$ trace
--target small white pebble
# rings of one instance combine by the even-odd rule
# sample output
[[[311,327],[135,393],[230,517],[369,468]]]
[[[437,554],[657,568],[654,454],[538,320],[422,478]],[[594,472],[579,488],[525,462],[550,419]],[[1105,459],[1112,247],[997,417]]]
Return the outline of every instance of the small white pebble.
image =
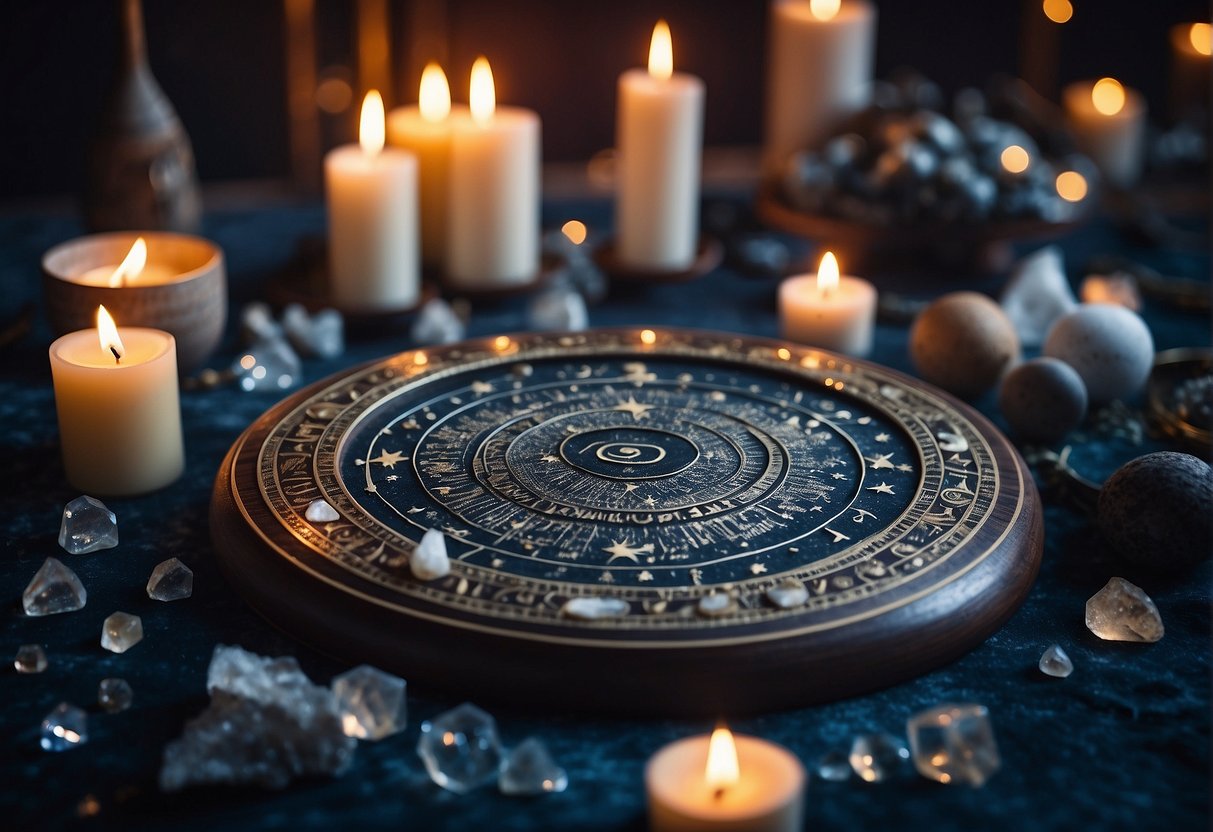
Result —
[[[427,581],[433,580],[446,576],[450,571],[450,561],[447,553],[444,534],[438,529],[430,529],[425,532],[409,560],[410,571],[418,580]]]

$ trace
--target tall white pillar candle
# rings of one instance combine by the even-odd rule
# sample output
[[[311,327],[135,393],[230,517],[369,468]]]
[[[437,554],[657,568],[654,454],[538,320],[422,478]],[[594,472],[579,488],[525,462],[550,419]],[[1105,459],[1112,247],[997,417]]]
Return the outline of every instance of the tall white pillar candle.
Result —
[[[870,353],[873,342],[873,330],[877,307],[877,292],[872,284],[859,278],[840,274],[837,261],[832,252],[826,252],[817,273],[790,277],[781,284],[779,291],[779,311],[782,337],[796,342],[861,357]]]
[[[870,98],[877,12],[867,0],[772,0],[771,8],[763,165],[766,176],[780,176],[787,158],[794,152],[819,144],[845,118],[865,106]]]
[[[95,495],[135,495],[155,490],[176,481],[184,469],[184,451],[180,416],[175,339],[168,333],[154,329],[127,327],[119,331],[101,306],[97,328],[69,333],[54,341],[49,350],[64,465],[69,482],[78,490]]]
[[[541,123],[535,111],[516,107],[497,107],[491,69],[486,58],[479,57],[472,68],[470,91],[470,118],[459,120],[453,125],[450,162],[445,280],[451,288],[469,290],[492,290],[524,285],[534,280],[539,272]]]
[[[1109,182],[1122,187],[1131,186],[1139,177],[1143,163],[1146,113],[1145,100],[1139,92],[1125,87],[1111,77],[1094,82],[1077,82],[1066,87],[1063,93],[1063,102],[1069,126],[1080,146],[1095,162]]]
[[[340,307],[357,310],[396,310],[416,305],[420,290],[420,266],[417,179],[417,157],[399,149],[384,149],[384,113],[382,99],[376,91],[369,92],[364,102],[360,122],[360,144],[340,146],[326,155],[324,163],[329,219],[330,298]]]
[[[673,71],[672,42],[666,21],[658,21],[651,40],[648,69],[631,69],[621,75],[618,82],[617,135],[616,256],[624,266],[657,271],[678,271],[691,267],[697,249],[704,92],[703,80],[691,74]]]

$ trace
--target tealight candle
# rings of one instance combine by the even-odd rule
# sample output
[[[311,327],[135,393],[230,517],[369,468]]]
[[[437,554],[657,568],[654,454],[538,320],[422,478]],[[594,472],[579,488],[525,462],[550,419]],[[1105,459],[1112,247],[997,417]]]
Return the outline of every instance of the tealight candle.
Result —
[[[169,333],[154,329],[127,327],[119,331],[103,305],[97,312],[97,328],[72,332],[54,341],[49,350],[64,465],[69,483],[83,492],[96,495],[130,495],[150,492],[176,481],[185,467],[179,402],[175,340]]]
[[[801,829],[803,814],[804,769],[794,755],[781,746],[755,737],[734,735],[722,726],[709,737],[704,735],[686,738],[665,746],[648,761],[645,773],[650,825],[654,832],[723,832],[730,830],[753,832],[793,832]]]
[[[1147,105],[1141,94],[1112,78],[1104,78],[1094,82],[1077,82],[1066,87],[1063,98],[1068,124],[1082,148],[1100,168],[1104,175],[1111,183],[1123,187],[1131,186],[1140,175],[1143,157]]]
[[[95,267],[86,271],[75,278],[75,282],[85,285],[114,287],[118,288],[135,285],[160,285],[171,282],[179,275],[163,264],[148,264],[146,239],[140,235],[135,241],[121,263],[114,265],[104,265]]]
[[[817,273],[790,277],[781,284],[779,291],[779,307],[782,336],[790,340],[856,356],[863,356],[871,352],[878,293],[872,284],[859,278],[840,274],[836,258],[828,250],[823,257]]]

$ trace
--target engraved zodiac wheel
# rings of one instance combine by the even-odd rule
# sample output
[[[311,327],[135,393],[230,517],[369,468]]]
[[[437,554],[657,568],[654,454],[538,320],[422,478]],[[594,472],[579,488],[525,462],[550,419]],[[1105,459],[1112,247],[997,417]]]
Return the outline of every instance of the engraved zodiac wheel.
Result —
[[[212,532],[222,568],[251,604],[277,625],[326,651],[388,667],[413,681],[450,687],[467,697],[631,713],[726,713],[797,705],[857,693],[923,672],[972,648],[1004,621],[1025,597],[1039,563],[1042,533],[1038,497],[1022,462],[1008,441],[978,414],[941,392],[885,368],[803,347],[741,336],[693,331],[615,331],[505,337],[395,355],[316,384],[267,411],[233,446],[219,474],[212,504]],[[413,578],[407,560],[422,533],[442,529],[453,569],[431,583]],[[303,514],[315,499],[326,499],[340,514],[334,522],[312,523]]]

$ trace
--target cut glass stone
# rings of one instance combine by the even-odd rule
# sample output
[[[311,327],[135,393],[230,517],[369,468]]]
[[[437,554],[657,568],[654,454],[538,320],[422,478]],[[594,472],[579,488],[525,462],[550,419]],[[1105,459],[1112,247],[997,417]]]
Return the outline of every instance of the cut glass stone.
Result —
[[[404,730],[407,724],[406,681],[368,665],[361,665],[333,679],[331,686],[342,719],[343,729],[346,735],[362,739],[379,740]]]
[[[87,592],[75,573],[56,558],[48,557],[24,591],[22,601],[25,614],[31,616],[41,616],[73,611],[84,607],[87,600]]]
[[[808,590],[801,581],[794,579],[789,579],[770,589],[766,593],[768,599],[773,605],[782,609],[789,609],[803,605],[809,598]]]
[[[503,752],[493,717],[470,703],[465,703],[430,720],[423,722],[416,749],[433,781],[441,787],[457,793],[464,793],[489,781],[498,774]]]
[[[143,631],[140,617],[123,612],[115,612],[106,618],[103,624],[101,639],[101,647],[116,653],[124,653],[143,639]]]
[[[945,704],[916,713],[907,722],[907,731],[916,768],[924,777],[944,783],[961,783],[976,787],[982,786],[1001,767],[1001,760],[990,722],[987,708],[979,704]]]
[[[97,701],[99,706],[108,713],[116,713],[127,710],[131,705],[133,698],[133,690],[126,680],[119,678],[105,678],[99,684]]]
[[[848,780],[852,777],[853,771],[849,758],[845,753],[837,750],[825,753],[819,760],[817,766],[817,774],[820,779],[830,782],[843,782]]]
[[[630,605],[625,599],[586,596],[570,598],[562,607],[562,613],[568,617],[581,620],[596,620],[621,617],[629,613]]]
[[[70,554],[79,554],[112,548],[118,545],[119,539],[116,515],[100,501],[90,496],[80,496],[68,503],[63,511],[58,541],[60,546]]]
[[[504,795],[533,796],[564,791],[568,785],[567,771],[557,765],[545,745],[537,738],[529,737],[513,749],[501,763],[498,776],[498,788]]]
[[[427,581],[434,580],[448,575],[450,571],[450,562],[443,533],[437,529],[430,529],[425,532],[409,560],[410,571],[417,580]]]
[[[564,284],[559,284],[538,294],[531,302],[528,308],[528,320],[529,328],[536,331],[582,331],[588,327],[589,319],[585,300],[580,293]]]
[[[897,777],[905,768],[910,756],[909,750],[901,739],[888,734],[860,734],[853,741],[849,757],[850,766],[860,778],[870,783],[885,781]]]
[[[1058,645],[1054,644],[1047,648],[1041,656],[1038,665],[1041,672],[1052,677],[1067,678],[1073,671],[1073,663],[1064,650]]]
[[[267,391],[279,391],[291,387],[301,375],[301,360],[289,344],[281,338],[271,338],[257,341],[236,361],[232,368],[238,379],[240,388],[248,392]]]
[[[340,516],[336,509],[323,499],[316,499],[309,504],[305,512],[305,517],[309,522],[318,523],[330,522],[338,520]]]
[[[14,660],[14,667],[18,673],[33,674],[44,672],[48,665],[48,661],[44,648],[39,644],[26,644],[19,647]]]
[[[88,717],[84,711],[66,702],[62,702],[51,711],[41,723],[41,747],[47,751],[58,752],[73,749],[88,741]]]
[[[729,592],[712,592],[700,598],[697,607],[698,613],[706,617],[719,617],[732,613],[736,606],[735,600]]]
[[[1164,636],[1164,626],[1156,606],[1150,597],[1140,588],[1120,577],[1112,577],[1102,589],[1087,601],[1085,619],[1087,628],[1101,639],[1138,642],[1157,642]]]
[[[411,338],[419,345],[439,345],[453,343],[463,339],[466,331],[465,325],[448,303],[440,298],[434,298],[425,303],[418,312],[411,328]]]
[[[162,562],[155,567],[149,579],[146,589],[148,596],[154,600],[165,601],[172,601],[191,597],[193,585],[193,572],[178,559],[174,557]]]

